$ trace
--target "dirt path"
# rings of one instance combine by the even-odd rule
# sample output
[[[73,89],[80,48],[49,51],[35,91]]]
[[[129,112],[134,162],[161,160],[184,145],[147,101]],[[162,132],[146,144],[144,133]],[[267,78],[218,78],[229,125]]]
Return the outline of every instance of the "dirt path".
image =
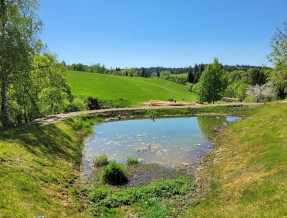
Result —
[[[125,114],[123,113],[133,112],[141,110],[163,109],[180,108],[201,108],[208,107],[229,106],[241,106],[253,108],[254,107],[259,107],[265,104],[261,103],[243,103],[239,102],[241,103],[236,103],[216,104],[202,105],[200,104],[196,105],[174,106],[148,106],[132,108],[121,108],[103,109],[95,110],[83,111],[67,113],[54,115],[50,115],[45,117],[39,118],[26,124],[27,125],[46,125],[54,123],[60,121],[67,119],[65,118],[76,116],[90,114],[95,115],[99,113],[117,113],[120,115]]]

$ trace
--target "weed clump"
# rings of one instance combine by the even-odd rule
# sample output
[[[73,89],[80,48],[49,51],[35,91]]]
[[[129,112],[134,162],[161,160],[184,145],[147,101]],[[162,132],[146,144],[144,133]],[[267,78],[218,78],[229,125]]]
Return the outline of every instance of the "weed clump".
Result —
[[[94,159],[93,164],[94,166],[100,168],[98,167],[102,167],[105,166],[109,164],[108,157],[105,153],[99,156],[96,156]]]
[[[137,165],[138,163],[138,158],[128,158],[127,161],[127,165]]]
[[[107,184],[114,185],[123,185],[127,183],[128,182],[128,178],[126,169],[121,164],[117,163],[115,161],[111,163],[104,169],[104,170],[102,178],[103,182]]]

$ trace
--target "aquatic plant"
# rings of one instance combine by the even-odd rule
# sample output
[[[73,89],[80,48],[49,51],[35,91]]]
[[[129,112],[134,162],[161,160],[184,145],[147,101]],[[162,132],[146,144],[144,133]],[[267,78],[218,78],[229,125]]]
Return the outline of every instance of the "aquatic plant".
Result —
[[[114,185],[122,185],[127,183],[128,181],[128,175],[126,170],[122,164],[116,163],[115,161],[111,163],[104,169],[104,170],[102,178],[102,181],[107,184]]]
[[[93,163],[94,167],[99,167],[97,168],[105,166],[109,164],[108,157],[105,153],[99,156],[95,156],[94,161],[93,159]]]
[[[136,158],[127,158],[127,164],[130,165],[137,165],[138,163],[138,158],[134,157]]]

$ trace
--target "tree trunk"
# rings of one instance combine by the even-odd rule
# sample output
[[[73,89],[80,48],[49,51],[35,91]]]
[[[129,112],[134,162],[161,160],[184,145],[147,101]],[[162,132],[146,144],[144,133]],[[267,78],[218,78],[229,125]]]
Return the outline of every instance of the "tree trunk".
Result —
[[[7,126],[9,123],[8,101],[7,92],[7,76],[5,71],[2,65],[1,70],[1,98],[2,102],[1,104],[2,122],[3,126]]]
[[[285,87],[281,88],[279,88],[278,93],[278,97],[281,99],[285,99],[286,94],[285,93]]]

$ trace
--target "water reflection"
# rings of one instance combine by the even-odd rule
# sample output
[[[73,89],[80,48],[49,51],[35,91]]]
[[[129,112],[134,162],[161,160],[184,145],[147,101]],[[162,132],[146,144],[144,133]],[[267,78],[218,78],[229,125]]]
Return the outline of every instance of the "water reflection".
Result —
[[[202,132],[205,136],[207,138],[210,140],[214,137],[216,133],[221,131],[223,127],[227,125],[237,119],[239,118],[235,117],[217,116],[201,116],[197,117],[198,124]]]
[[[107,154],[110,160],[115,160],[118,162],[125,163],[128,157],[137,157],[142,163],[155,163],[170,168],[178,168],[191,169],[212,146],[211,140],[218,129],[239,118],[233,117],[209,116],[207,117],[169,118],[159,119],[132,120],[103,123],[94,127],[94,135],[85,142],[82,163],[82,170],[84,175],[88,175],[92,173],[92,162],[95,156],[103,153]]]

